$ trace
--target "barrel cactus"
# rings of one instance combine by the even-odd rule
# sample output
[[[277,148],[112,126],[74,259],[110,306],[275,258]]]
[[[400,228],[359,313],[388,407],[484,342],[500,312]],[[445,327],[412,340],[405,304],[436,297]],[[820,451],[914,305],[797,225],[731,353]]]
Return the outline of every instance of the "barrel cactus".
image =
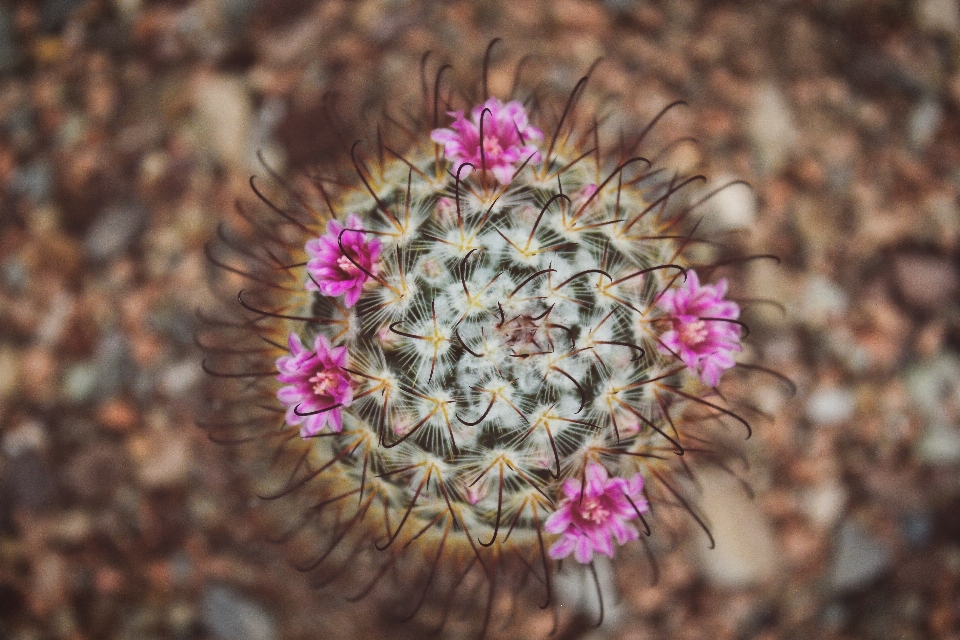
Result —
[[[683,191],[700,177],[682,177],[634,153],[648,131],[609,149],[600,149],[597,120],[578,105],[586,79],[562,103],[481,95],[471,100],[445,92],[439,79],[425,85],[425,108],[408,123],[389,118],[370,140],[352,145],[335,175],[289,185],[274,175],[278,196],[267,197],[260,182],[251,183],[265,205],[263,215],[237,208],[248,237],[224,231],[222,245],[235,247],[230,259],[218,248],[209,252],[240,290],[235,319],[214,321],[205,368],[225,381],[215,418],[205,424],[213,439],[252,442],[271,455],[275,485],[265,498],[292,500],[282,511],[289,526],[283,536],[318,585],[335,581],[350,599],[378,592],[405,619],[429,608],[441,626],[456,607],[478,601],[487,623],[498,599],[530,591],[544,608],[553,600],[552,581],[559,565],[585,566],[651,534],[659,514],[682,509],[704,524],[673,474],[686,452],[710,450],[702,427],[746,422],[728,404],[718,385],[741,351],[740,308],[728,297],[725,279],[707,285],[714,266],[691,264],[696,205]]]

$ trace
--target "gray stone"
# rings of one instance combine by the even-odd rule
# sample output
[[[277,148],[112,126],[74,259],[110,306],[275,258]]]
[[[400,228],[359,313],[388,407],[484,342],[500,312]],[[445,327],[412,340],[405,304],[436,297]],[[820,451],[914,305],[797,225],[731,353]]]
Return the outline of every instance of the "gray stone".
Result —
[[[746,229],[753,227],[756,223],[757,209],[757,202],[753,190],[745,184],[733,184],[729,186],[725,186],[734,181],[733,176],[721,176],[708,187],[705,194],[718,189],[703,206],[703,210],[706,214],[703,227],[706,232]]]
[[[210,584],[204,590],[201,603],[201,618],[204,625],[212,634],[221,640],[275,640],[278,636],[277,625],[270,613],[260,604],[246,597],[229,587],[217,584]]]
[[[960,401],[960,358],[952,352],[945,352],[934,358],[922,361],[914,365],[906,372],[905,379],[911,398],[923,414],[930,417],[944,417],[944,400],[952,398],[955,402]]]
[[[613,13],[625,13],[636,7],[640,2],[637,0],[604,0],[603,4]]]
[[[764,84],[756,90],[753,103],[748,109],[746,115],[746,129],[762,169],[769,175],[775,174],[785,166],[797,144],[798,132],[791,108],[780,88],[773,84]]]
[[[905,379],[912,400],[925,420],[924,431],[916,441],[915,450],[921,461],[931,464],[952,463],[960,460],[960,426],[956,421],[957,410],[960,406],[960,359],[953,352],[945,352],[935,358],[917,363],[906,372]]]
[[[930,464],[950,464],[960,461],[960,429],[958,425],[937,420],[928,422],[922,434],[916,442],[915,451],[923,462]]]
[[[101,398],[116,394],[128,385],[130,381],[135,377],[136,369],[124,334],[118,331],[111,331],[109,327],[105,327],[104,336],[97,345],[93,358],[93,362],[97,376],[97,384],[93,395],[97,398]]]
[[[161,388],[169,397],[180,397],[194,389],[201,378],[203,373],[199,363],[194,357],[172,364],[165,369],[161,377]]]
[[[930,32],[944,34],[960,39],[960,4],[955,0],[918,0],[915,4],[916,17],[919,25]]]
[[[827,629],[839,629],[847,623],[850,617],[849,611],[845,606],[838,602],[831,602],[824,606],[820,616],[821,625]]]
[[[828,479],[806,489],[801,494],[801,507],[813,523],[824,529],[832,527],[841,516],[848,500],[848,490],[843,483],[835,479]]]
[[[587,568],[574,562],[565,562],[562,571],[557,574],[555,582],[558,601],[562,608],[577,612],[591,621],[599,620],[601,611],[599,598],[602,598],[603,610],[603,631],[616,627],[618,622],[626,615],[625,607],[619,594],[611,561],[604,556],[594,555],[593,565],[596,575],[596,583]]]
[[[170,560],[171,572],[171,577],[174,583],[180,586],[186,586],[195,571],[189,555],[181,550],[176,552],[172,555]]]
[[[885,544],[870,533],[867,529],[857,522],[848,520],[842,524],[835,538],[834,549],[828,574],[829,585],[835,592],[852,592],[861,590],[889,569],[892,563],[892,556]]]
[[[12,258],[6,261],[0,268],[0,278],[15,292],[22,292],[26,287],[29,281],[29,274],[26,266],[20,259]]]
[[[926,546],[930,541],[934,532],[934,524],[932,514],[925,510],[904,513],[899,519],[900,523],[900,528],[903,538],[911,549],[916,550]]]
[[[769,582],[777,576],[780,566],[781,553],[777,546],[771,523],[757,503],[749,498],[738,480],[727,473],[716,469],[708,469],[696,473],[703,490],[697,502],[717,545],[713,550],[702,544],[697,546],[697,557],[707,578],[714,584],[722,587],[741,588]]]
[[[937,99],[930,97],[925,97],[918,102],[910,113],[907,124],[907,135],[910,146],[916,151],[923,151],[932,140],[942,120],[944,113],[943,107]]]
[[[222,9],[223,15],[228,27],[234,32],[239,32],[248,21],[256,8],[261,4],[261,0],[226,0],[222,4]]]
[[[251,129],[253,121],[252,101],[248,86],[240,77],[222,74],[202,73],[195,78],[193,90],[193,104],[200,124],[204,130],[205,138],[210,141],[212,150],[225,167],[245,173],[255,166],[255,156],[250,144]]]
[[[808,397],[805,408],[805,414],[815,425],[830,425],[844,422],[853,417],[856,406],[856,400],[852,391],[846,388],[834,387],[822,387],[811,392]]]
[[[12,193],[21,197],[26,197],[39,205],[50,201],[53,189],[53,177],[50,165],[45,160],[37,160],[29,164],[17,168],[10,180],[9,187]]]
[[[814,274],[807,279],[803,302],[799,307],[805,321],[816,326],[824,325],[836,317],[844,314],[849,306],[849,297],[844,289],[824,276]]]
[[[59,291],[53,296],[48,309],[36,329],[36,342],[42,345],[54,347],[58,343],[67,327],[76,302],[73,296],[63,291]]]
[[[3,435],[0,445],[4,453],[13,459],[29,452],[44,450],[48,444],[47,430],[44,424],[35,420],[26,420],[21,422],[14,427],[7,430]]]
[[[149,313],[149,322],[151,327],[163,333],[180,346],[192,346],[194,334],[196,329],[196,318],[192,309],[185,309],[182,304],[178,305],[171,302],[158,307]]]
[[[108,261],[121,255],[131,248],[147,225],[147,210],[143,205],[136,203],[111,206],[102,211],[89,230],[84,245],[85,251],[88,257],[96,261]]]
[[[98,384],[97,369],[91,362],[81,362],[68,366],[65,370],[62,389],[66,400],[74,404],[81,404],[92,399],[97,389]]]

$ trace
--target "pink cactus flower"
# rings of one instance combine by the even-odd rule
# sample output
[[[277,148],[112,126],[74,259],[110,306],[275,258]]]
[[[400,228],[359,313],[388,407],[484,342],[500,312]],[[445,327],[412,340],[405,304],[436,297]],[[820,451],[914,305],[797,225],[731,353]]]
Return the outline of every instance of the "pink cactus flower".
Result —
[[[277,377],[280,382],[289,383],[278,390],[277,397],[286,407],[286,422],[291,425],[301,425],[300,436],[305,438],[317,435],[327,425],[332,432],[340,432],[342,428],[342,416],[341,409],[350,406],[354,397],[349,374],[345,371],[348,361],[347,349],[343,346],[333,347],[327,338],[321,335],[315,338],[313,353],[305,348],[297,334],[291,333],[289,337],[290,354],[280,357],[275,364],[279,372]]]
[[[471,120],[466,120],[463,111],[448,112],[455,119],[449,128],[436,129],[431,132],[431,140],[443,145],[446,156],[458,167],[462,163],[469,163],[474,166],[465,166],[460,173],[461,178],[465,178],[473,168],[480,170],[484,168],[493,174],[498,182],[505,185],[511,181],[517,166],[529,160],[534,163],[539,162],[541,155],[536,145],[531,142],[544,139],[542,131],[530,125],[523,105],[518,101],[510,101],[505,104],[498,99],[491,97],[483,104],[475,107],[471,112]],[[481,152],[481,117],[483,127]]]
[[[601,464],[589,463],[585,471],[586,487],[582,487],[581,482],[574,478],[567,479],[562,486],[564,497],[558,508],[546,521],[544,527],[547,532],[563,535],[549,550],[549,555],[555,559],[562,559],[573,553],[576,560],[583,564],[591,562],[595,552],[612,558],[614,553],[612,537],[621,545],[638,538],[639,532],[628,521],[649,510],[648,502],[642,497],[643,477],[638,473],[628,480],[623,478],[610,478],[607,471]]]
[[[367,240],[361,220],[356,214],[350,214],[346,221],[346,233],[343,225],[335,220],[330,220],[327,225],[327,233],[321,237],[309,240],[304,247],[309,257],[307,270],[310,277],[305,285],[307,290],[318,291],[324,295],[334,297],[344,294],[344,303],[347,308],[353,307],[361,295],[364,285],[370,278],[370,274],[377,275],[377,262],[382,250],[381,242],[375,238]]]
[[[733,353],[743,350],[740,341],[740,327],[737,323],[727,321],[739,318],[740,309],[736,303],[724,300],[727,290],[727,283],[724,278],[714,285],[701,285],[696,272],[687,271],[685,283],[678,288],[669,290],[662,294],[657,304],[666,314],[672,328],[660,336],[660,350],[664,353],[672,352],[678,355],[687,366],[698,371],[704,383],[711,386],[717,386],[724,371],[735,365]]]

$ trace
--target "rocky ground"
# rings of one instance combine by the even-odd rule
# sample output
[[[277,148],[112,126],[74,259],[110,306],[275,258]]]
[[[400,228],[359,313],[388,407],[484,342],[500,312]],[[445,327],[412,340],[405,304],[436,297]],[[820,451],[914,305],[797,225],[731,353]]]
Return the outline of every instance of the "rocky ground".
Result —
[[[203,248],[237,197],[248,198],[247,177],[262,172],[255,151],[291,174],[328,156],[336,141],[321,123],[323,94],[334,89],[348,124],[418,91],[417,67],[423,51],[434,50],[472,78],[489,39],[503,37],[504,67],[494,66],[494,88],[505,85],[510,61],[535,52],[540,76],[553,86],[571,87],[597,57],[604,58],[591,80],[599,91],[619,93],[623,122],[646,120],[675,98],[690,104],[664,121],[667,134],[696,136],[700,145],[681,159],[722,182],[741,177],[754,187],[728,189],[710,203],[717,229],[743,230],[749,248],[781,256],[744,267],[743,291],[785,303],[753,314],[756,354],[797,383],[799,394],[786,400],[773,379],[749,390],[752,400],[772,416],[746,445],[756,498],[750,501],[726,476],[708,477],[701,500],[719,543],[711,552],[697,536],[660,559],[661,581],[652,588],[644,565],[618,561],[619,620],[595,632],[566,624],[561,638],[777,638],[960,639],[960,135],[960,9],[954,0],[665,1],[497,0],[462,2],[247,0],[26,0],[0,3],[0,637],[18,640],[151,638],[245,640],[418,637],[414,627],[392,627],[369,607],[351,608],[312,593],[275,547],[266,544],[240,467],[194,426],[204,377],[192,342],[197,310],[213,306]]]

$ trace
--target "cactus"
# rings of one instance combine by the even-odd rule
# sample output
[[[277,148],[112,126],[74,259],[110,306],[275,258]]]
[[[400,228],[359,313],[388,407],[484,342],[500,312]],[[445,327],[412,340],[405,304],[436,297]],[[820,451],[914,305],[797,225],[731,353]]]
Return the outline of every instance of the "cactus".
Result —
[[[271,498],[295,498],[302,505],[285,510],[291,526],[283,537],[303,554],[299,567],[313,572],[319,584],[340,578],[349,597],[362,597],[379,588],[406,619],[425,606],[443,611],[439,624],[480,589],[487,623],[498,597],[517,595],[520,585],[549,604],[552,578],[561,560],[589,567],[596,553],[614,558],[620,546],[649,535],[656,515],[680,507],[703,523],[671,474],[684,451],[708,449],[702,426],[744,421],[717,390],[724,372],[734,366],[743,328],[737,303],[726,299],[726,281],[703,285],[685,254],[695,239],[691,215],[699,203],[685,202],[681,193],[699,177],[683,178],[654,166],[625,143],[606,151],[598,148],[597,124],[578,107],[586,77],[556,111],[484,95],[460,109],[442,94],[439,74],[435,91],[426,90],[424,115],[349,150],[352,175],[312,180],[313,191],[287,184],[288,206],[278,206],[250,181],[270,212],[263,219],[239,208],[258,243],[250,246],[224,232],[239,261],[229,262],[211,250],[211,260],[247,282],[239,295],[242,317],[219,325],[205,367],[232,385],[233,401],[217,404],[218,419],[206,424],[213,439],[267,442],[285,476]],[[701,265],[700,276],[709,277],[714,267]]]

